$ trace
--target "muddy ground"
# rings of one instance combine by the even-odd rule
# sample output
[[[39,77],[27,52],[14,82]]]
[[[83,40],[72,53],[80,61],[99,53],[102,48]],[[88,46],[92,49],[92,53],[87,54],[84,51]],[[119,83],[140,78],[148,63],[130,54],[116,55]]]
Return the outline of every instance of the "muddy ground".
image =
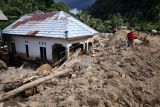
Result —
[[[64,77],[54,79],[43,84],[45,87],[45,89],[39,93],[32,96],[27,97],[23,97],[17,96],[8,100],[8,101],[1,103],[4,107],[10,106],[11,107],[160,107],[160,36],[149,36],[148,34],[147,40],[149,40],[149,44],[138,44],[133,47],[126,47],[126,36],[129,31],[124,29],[123,31],[119,31],[114,34],[108,34],[108,33],[96,35],[94,38],[94,44],[93,51],[88,55],[82,55],[72,60],[72,62],[66,66],[66,69],[72,70],[70,74]],[[30,69],[20,69],[10,68],[0,73],[1,82],[8,81],[12,79],[23,77],[25,75],[32,75],[37,71]],[[4,84],[1,84],[1,93],[3,93],[3,88]],[[10,69],[15,69],[11,71]]]

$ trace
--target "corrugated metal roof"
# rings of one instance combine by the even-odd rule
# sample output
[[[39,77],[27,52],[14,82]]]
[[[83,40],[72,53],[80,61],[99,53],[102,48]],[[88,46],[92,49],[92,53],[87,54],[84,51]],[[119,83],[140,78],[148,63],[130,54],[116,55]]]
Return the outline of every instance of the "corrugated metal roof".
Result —
[[[18,20],[3,30],[3,34],[19,35],[38,36],[47,37],[62,38],[66,38],[67,35],[67,38],[71,38],[84,36],[93,35],[98,32],[93,29],[75,18],[72,16],[62,11],[59,11],[57,12],[42,13],[36,14],[29,14],[22,17]]]
[[[0,20],[8,20],[6,16],[3,14],[1,10],[0,11]]]

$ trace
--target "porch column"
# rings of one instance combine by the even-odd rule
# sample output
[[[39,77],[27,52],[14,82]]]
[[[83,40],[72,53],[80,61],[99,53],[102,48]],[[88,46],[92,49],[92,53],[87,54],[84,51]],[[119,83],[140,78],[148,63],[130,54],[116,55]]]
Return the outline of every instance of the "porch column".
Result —
[[[85,48],[87,55],[88,53],[88,42],[86,42],[85,44]]]
[[[83,53],[85,53],[85,41],[83,44]]]
[[[70,56],[70,46],[66,46],[66,52],[65,50],[66,54],[66,60],[68,60]]]

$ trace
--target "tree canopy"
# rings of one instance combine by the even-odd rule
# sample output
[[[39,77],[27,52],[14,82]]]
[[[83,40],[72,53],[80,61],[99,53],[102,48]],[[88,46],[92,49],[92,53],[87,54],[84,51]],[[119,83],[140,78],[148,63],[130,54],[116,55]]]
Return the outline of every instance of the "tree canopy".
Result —
[[[104,21],[105,21],[112,18],[110,18],[111,16],[113,17],[117,14],[118,14],[123,17],[120,18],[123,18],[123,22],[130,26],[131,27],[135,27],[136,29],[143,30],[147,30],[156,29],[160,30],[160,0],[96,0],[95,4],[93,5],[87,10],[89,14],[93,17],[101,19]],[[116,17],[118,21],[119,20],[118,17]]]
[[[14,21],[15,20],[19,18],[21,16],[25,14],[29,14],[36,11],[48,12],[49,11],[60,11],[62,10],[66,12],[69,12],[69,10],[68,6],[61,2],[57,3],[52,0],[1,0],[0,6],[0,10],[2,10],[5,15],[9,18],[9,22],[8,20],[7,23],[5,21],[1,21],[0,23],[0,27],[3,28]]]
[[[154,22],[159,21],[160,21],[160,0],[96,0],[96,3],[89,9],[89,13],[94,16],[100,18],[104,19],[108,17],[109,14],[112,14],[119,13],[126,18],[126,20],[132,21],[134,20],[138,21],[145,20]]]

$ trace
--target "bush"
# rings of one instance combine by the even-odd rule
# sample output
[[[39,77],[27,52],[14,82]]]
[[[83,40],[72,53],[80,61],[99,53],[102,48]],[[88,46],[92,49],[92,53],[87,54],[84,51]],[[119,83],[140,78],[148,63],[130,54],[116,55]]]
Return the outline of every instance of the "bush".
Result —
[[[153,23],[143,22],[141,23],[136,23],[132,25],[131,25],[134,29],[144,31],[152,31],[154,29],[159,31],[160,29],[160,25],[156,23]]]

